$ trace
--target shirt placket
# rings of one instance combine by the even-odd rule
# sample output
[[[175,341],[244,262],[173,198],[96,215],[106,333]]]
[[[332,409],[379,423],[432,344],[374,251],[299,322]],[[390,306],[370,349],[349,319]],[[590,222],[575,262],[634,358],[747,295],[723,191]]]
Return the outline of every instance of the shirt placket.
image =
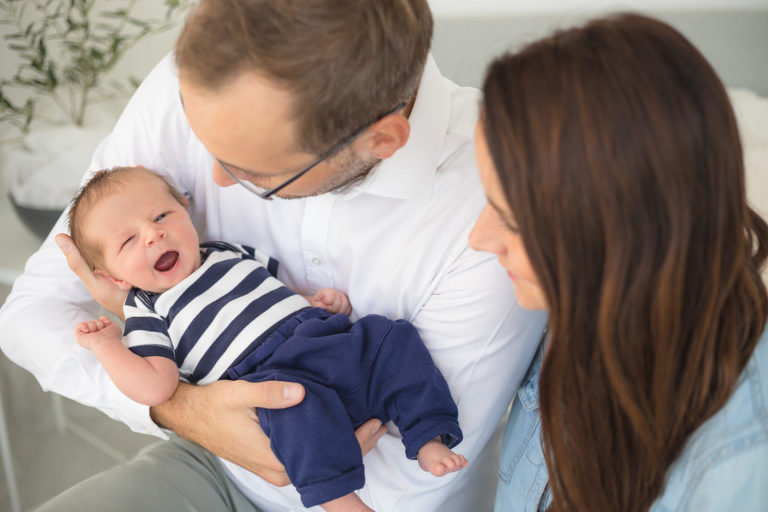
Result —
[[[327,287],[334,287],[328,250],[328,244],[331,215],[336,198],[331,193],[307,199],[301,229],[301,248],[307,286],[314,292]]]

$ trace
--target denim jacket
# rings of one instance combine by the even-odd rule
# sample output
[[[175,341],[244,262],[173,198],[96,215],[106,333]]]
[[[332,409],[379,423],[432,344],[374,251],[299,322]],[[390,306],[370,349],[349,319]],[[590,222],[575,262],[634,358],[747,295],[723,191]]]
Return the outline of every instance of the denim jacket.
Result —
[[[721,511],[768,511],[768,331],[764,331],[730,398],[724,407],[698,428],[688,440],[681,454],[668,470],[662,491],[650,508],[650,512],[694,511],[698,512]],[[539,512],[552,502],[540,440],[540,419],[538,411],[538,380],[544,344],[542,343],[527,373],[511,409],[502,444],[495,512],[524,511]]]
[[[494,512],[522,511],[527,512],[537,512],[546,508],[551,501],[551,495],[549,490],[547,470],[541,446],[538,383],[543,354],[545,348],[548,331],[545,329],[542,341],[513,401],[502,441],[497,489]]]

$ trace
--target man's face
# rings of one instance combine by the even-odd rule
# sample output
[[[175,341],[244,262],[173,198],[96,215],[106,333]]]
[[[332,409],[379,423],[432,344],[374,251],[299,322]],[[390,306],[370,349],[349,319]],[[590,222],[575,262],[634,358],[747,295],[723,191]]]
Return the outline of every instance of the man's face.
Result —
[[[256,73],[244,73],[218,91],[207,90],[184,79],[183,72],[180,77],[180,91],[188,121],[193,131],[207,149],[215,158],[213,172],[214,182],[223,187],[237,184],[218,163],[223,162],[239,179],[250,182],[264,190],[280,185],[317,159],[319,155],[300,150],[296,136],[297,128],[291,113],[292,98],[290,93]],[[359,155],[354,141],[335,156],[320,163],[299,179],[275,195],[285,198],[307,197],[336,190],[364,177],[377,161],[369,155]]]

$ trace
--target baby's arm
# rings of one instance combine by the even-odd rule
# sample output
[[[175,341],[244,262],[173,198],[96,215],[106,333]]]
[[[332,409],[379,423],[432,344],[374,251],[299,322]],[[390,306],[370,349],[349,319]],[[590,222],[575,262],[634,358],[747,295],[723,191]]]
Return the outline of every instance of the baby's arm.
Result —
[[[369,508],[359,497],[356,493],[350,493],[349,494],[322,504],[322,508],[327,512],[374,512],[373,509]]]
[[[120,327],[105,316],[98,319],[79,323],[74,329],[77,342],[83,347],[92,351],[99,360],[117,387],[128,397],[138,402],[152,406],[161,404],[170,398],[178,384],[178,369],[174,361],[162,356],[142,357],[132,352],[122,343]]]
[[[339,290],[331,288],[326,288],[321,290],[311,297],[304,296],[313,307],[319,307],[325,309],[331,313],[339,313],[349,315],[352,310],[350,302],[346,294]]]

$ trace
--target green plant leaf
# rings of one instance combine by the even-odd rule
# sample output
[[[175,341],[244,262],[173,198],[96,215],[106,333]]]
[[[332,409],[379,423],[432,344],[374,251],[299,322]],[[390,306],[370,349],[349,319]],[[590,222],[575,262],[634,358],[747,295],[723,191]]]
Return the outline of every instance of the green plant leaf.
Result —
[[[0,123],[10,124],[22,130],[28,130],[38,116],[36,102],[45,99],[46,103],[61,108],[61,118],[76,122],[83,114],[90,102],[104,100],[116,94],[127,94],[140,83],[134,76],[119,82],[109,79],[108,73],[133,45],[148,35],[168,29],[192,3],[192,0],[164,0],[163,18],[144,19],[131,13],[138,0],[99,0],[99,4],[109,5],[108,10],[96,9],[98,0],[0,0],[0,25],[12,26],[3,37],[17,62],[15,70],[0,70]],[[13,87],[13,98],[21,96],[18,103],[10,100],[7,93]],[[51,117],[46,109],[46,118]]]

